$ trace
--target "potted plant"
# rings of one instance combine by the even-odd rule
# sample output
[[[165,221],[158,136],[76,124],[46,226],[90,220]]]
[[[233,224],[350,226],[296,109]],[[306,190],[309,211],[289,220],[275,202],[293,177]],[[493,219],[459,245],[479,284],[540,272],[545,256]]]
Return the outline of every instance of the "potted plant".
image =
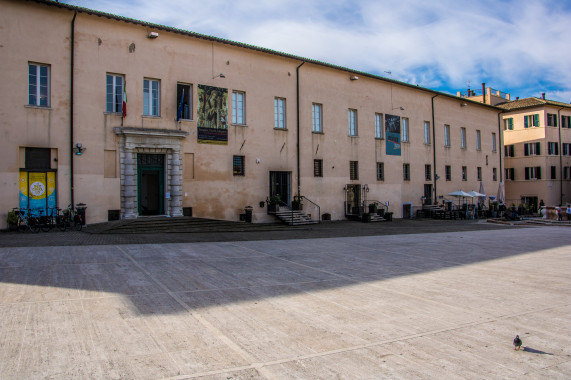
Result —
[[[17,230],[18,226],[18,218],[15,211],[13,210],[11,211],[9,211],[7,215],[7,223],[10,231],[11,230]]]
[[[302,206],[301,200],[301,196],[296,195],[293,199],[291,204],[292,206],[292,210],[302,210],[303,204]]]
[[[279,206],[281,202],[280,196],[279,195],[275,195],[271,197],[270,198],[268,202],[268,212],[272,212],[274,213],[279,211]]]
[[[369,213],[374,214],[378,213],[377,212],[378,207],[376,202],[369,204]]]

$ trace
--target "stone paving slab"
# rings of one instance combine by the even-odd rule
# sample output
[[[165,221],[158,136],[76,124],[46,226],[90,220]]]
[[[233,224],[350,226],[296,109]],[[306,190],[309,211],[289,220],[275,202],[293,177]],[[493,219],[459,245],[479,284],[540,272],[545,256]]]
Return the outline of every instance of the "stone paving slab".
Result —
[[[105,245],[69,247],[30,247],[0,248],[0,379],[78,378],[99,379],[327,379],[382,378],[567,379],[571,376],[571,236],[566,227],[536,227],[419,234],[346,237],[313,239],[224,242]],[[510,344],[516,334],[522,336],[524,349],[516,352]]]

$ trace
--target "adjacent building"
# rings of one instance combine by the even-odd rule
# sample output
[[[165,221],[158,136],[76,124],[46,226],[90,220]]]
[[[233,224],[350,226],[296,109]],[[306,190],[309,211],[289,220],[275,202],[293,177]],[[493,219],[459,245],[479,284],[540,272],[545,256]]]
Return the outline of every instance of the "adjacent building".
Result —
[[[15,207],[48,210],[82,202],[87,205],[87,223],[151,215],[184,215],[238,221],[246,206],[253,206],[253,222],[274,221],[267,211],[267,201],[277,196],[288,205],[296,195],[304,196],[306,214],[329,214],[334,221],[361,213],[367,202],[377,201],[387,205],[396,217],[412,217],[414,209],[425,203],[443,202],[449,192],[479,190],[481,184],[487,192],[494,195],[503,176],[501,135],[507,110],[468,99],[289,54],[55,2],[1,0],[0,61],[2,65],[0,165],[0,214],[4,228],[7,211]]]
[[[532,206],[536,211],[540,201],[547,205],[564,205],[571,202],[571,105],[542,98],[525,98],[497,105],[504,110],[501,115],[503,124],[503,135],[505,158],[506,201],[509,204],[521,204]]]

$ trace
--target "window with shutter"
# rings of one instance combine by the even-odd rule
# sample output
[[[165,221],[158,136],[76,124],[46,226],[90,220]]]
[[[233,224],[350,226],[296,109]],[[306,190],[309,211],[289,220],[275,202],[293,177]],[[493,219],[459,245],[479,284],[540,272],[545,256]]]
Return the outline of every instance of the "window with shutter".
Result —
[[[529,156],[529,144],[524,144],[524,154],[525,156]]]
[[[541,179],[541,167],[537,166],[539,167],[536,167],[536,179]]]
[[[539,114],[534,114],[533,117],[533,126],[538,127],[540,126],[539,119]]]

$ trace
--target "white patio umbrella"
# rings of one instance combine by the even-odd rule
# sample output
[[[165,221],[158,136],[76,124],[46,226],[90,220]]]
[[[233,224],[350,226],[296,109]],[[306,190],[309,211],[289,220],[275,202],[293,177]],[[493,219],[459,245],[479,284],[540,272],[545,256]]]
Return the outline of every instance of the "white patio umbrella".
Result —
[[[451,193],[448,193],[447,195],[456,197],[460,199],[461,198],[472,198],[472,196],[468,193],[465,192],[461,190],[456,191]]]
[[[498,192],[496,197],[496,201],[497,201],[500,203],[505,203],[505,194],[504,183],[503,181],[499,183]]]

